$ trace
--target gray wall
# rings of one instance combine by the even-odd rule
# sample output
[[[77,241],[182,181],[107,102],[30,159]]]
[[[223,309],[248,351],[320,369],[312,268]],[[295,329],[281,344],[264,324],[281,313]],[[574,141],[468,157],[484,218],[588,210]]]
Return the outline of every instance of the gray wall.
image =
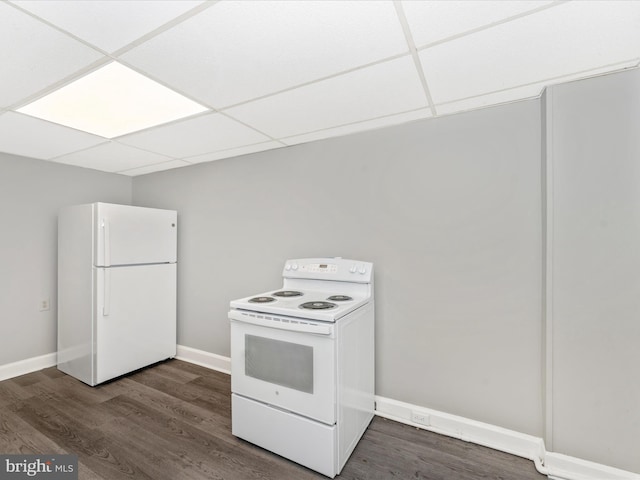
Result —
[[[341,256],[373,261],[376,265],[377,351],[377,394],[548,438],[552,450],[640,473],[640,423],[638,374],[640,333],[640,135],[640,73],[635,70],[553,87],[544,98],[236,158],[131,178],[0,154],[0,200],[3,206],[0,282],[0,365],[55,351],[56,214],[60,206],[102,200],[179,210],[179,344],[225,356],[229,356],[228,300],[279,286],[284,259],[311,256]],[[51,311],[38,312],[40,298],[51,297]],[[544,419],[541,407],[546,396],[548,411]],[[547,204],[540,192],[550,192]]]
[[[376,267],[377,393],[383,396],[445,411],[536,435],[542,434],[541,367],[541,286],[540,101],[534,100],[478,111],[169,171],[134,178],[134,204],[178,209],[180,219],[179,246],[179,344],[225,356],[229,356],[228,300],[277,287],[281,282],[281,269],[287,257],[338,256],[373,261]]]
[[[2,255],[0,273],[0,365],[56,352],[57,315],[57,212],[61,206],[99,201],[130,204],[132,183],[129,177],[111,174],[0,153],[0,209],[2,213],[2,227],[0,231],[0,251]],[[38,309],[42,298],[50,298],[50,310],[42,312]]]
[[[640,472],[640,373],[640,203],[640,70],[626,72],[554,87],[549,92],[552,129],[551,172],[553,233],[552,304],[553,358],[552,381],[553,443],[555,451]]]

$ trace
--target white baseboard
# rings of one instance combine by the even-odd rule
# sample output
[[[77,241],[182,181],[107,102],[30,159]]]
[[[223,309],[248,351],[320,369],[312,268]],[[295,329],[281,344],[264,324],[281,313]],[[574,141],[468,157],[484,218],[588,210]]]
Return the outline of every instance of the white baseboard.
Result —
[[[0,366],[0,381],[5,380],[53,366],[57,365],[57,353],[52,353],[15,362]]]
[[[177,348],[177,354],[175,358],[191,363],[228,374],[231,373],[231,358],[184,346],[178,345]]]
[[[640,480],[640,475],[611,467],[552,452],[546,452],[543,439],[492,425],[382,397],[376,396],[376,415],[391,419],[409,425],[516,455],[533,461],[538,471],[554,480]]]
[[[430,431],[488,447],[542,463],[545,451],[543,440],[540,438],[457,416],[382,397],[376,396],[376,414],[383,417]],[[421,419],[419,424],[413,419]]]
[[[594,479],[601,480],[640,480],[640,475],[630,472],[568,456],[552,452],[548,452],[545,457],[545,466],[549,471],[549,478],[555,480],[590,480]]]
[[[0,381],[9,379],[37,371],[57,365],[57,352],[31,358],[4,365],[0,365]],[[184,346],[178,345],[176,358],[227,374],[231,374],[230,363],[230,358]]]

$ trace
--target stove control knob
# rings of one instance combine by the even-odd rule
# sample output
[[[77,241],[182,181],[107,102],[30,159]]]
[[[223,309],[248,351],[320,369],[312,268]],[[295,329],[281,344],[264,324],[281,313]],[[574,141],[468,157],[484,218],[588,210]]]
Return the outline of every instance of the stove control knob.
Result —
[[[286,264],[285,266],[285,270],[289,271],[290,269],[291,271],[291,266],[290,264]]]
[[[356,273],[357,269],[357,266],[355,265],[353,265],[351,266],[349,271],[352,273]]]
[[[294,270],[298,270],[298,265],[294,263],[294,264],[291,266],[292,270],[296,271]]]
[[[360,266],[359,270],[358,270],[360,274],[365,274],[366,272],[366,268],[363,264],[362,266]]]

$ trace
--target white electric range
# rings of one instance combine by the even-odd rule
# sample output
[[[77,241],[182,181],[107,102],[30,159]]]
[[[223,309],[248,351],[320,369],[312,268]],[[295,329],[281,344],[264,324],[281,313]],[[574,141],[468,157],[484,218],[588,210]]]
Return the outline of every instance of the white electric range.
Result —
[[[244,439],[332,478],[340,472],[373,417],[374,407],[374,328],[373,267],[372,263],[336,258],[311,258],[286,261],[283,271],[283,287],[230,302],[232,393],[232,434]]]

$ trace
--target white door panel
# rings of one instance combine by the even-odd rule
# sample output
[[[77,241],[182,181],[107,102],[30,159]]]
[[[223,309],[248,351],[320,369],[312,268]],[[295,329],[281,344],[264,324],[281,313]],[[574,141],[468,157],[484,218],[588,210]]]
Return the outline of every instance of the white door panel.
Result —
[[[307,334],[255,325],[233,320],[231,324],[231,346],[232,392],[285,409],[330,425],[336,423],[336,388],[335,343],[331,336]]]
[[[161,264],[124,267],[98,268],[94,269],[96,277],[96,384],[110,379],[176,355],[176,264]]]
[[[95,212],[96,266],[130,265],[137,264],[162,263],[172,263],[177,261],[177,215],[175,211],[112,204],[98,203]]]

